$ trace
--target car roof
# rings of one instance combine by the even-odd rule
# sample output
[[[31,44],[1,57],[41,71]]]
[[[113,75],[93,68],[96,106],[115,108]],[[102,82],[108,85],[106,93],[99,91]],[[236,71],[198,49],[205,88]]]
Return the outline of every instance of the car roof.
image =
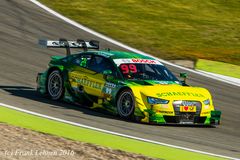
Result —
[[[108,50],[101,50],[99,51],[89,51],[89,53],[94,53],[94,54],[103,56],[113,59],[126,59],[130,58],[145,59],[155,60],[155,58],[148,56],[143,55],[131,52],[122,51]]]

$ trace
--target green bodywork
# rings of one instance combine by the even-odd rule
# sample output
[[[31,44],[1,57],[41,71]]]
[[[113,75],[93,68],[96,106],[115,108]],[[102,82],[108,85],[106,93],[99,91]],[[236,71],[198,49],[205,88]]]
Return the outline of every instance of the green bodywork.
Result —
[[[183,84],[179,81],[164,81],[164,82],[152,80],[127,80],[122,77],[114,78],[108,75],[108,71],[104,71],[104,73],[94,73],[83,67],[86,65],[86,61],[81,62],[80,66],[76,66],[72,61],[77,57],[84,54],[94,55],[98,55],[104,57],[108,59],[113,63],[116,68],[117,72],[121,75],[119,70],[117,66],[113,61],[115,59],[141,59],[156,60],[151,57],[133,53],[127,52],[107,50],[102,50],[98,51],[87,51],[81,52],[77,54],[73,54],[68,56],[52,56],[49,65],[48,69],[42,73],[38,73],[37,80],[37,91],[44,95],[47,95],[47,81],[49,73],[54,70],[60,70],[64,83],[64,95],[62,99],[67,102],[78,104],[92,108],[104,109],[115,115],[118,114],[116,106],[118,95],[122,90],[127,89],[132,89],[132,87],[138,87],[140,88],[146,85],[149,86],[158,84],[182,86]],[[152,123],[163,124],[167,124],[162,114],[157,113],[150,108],[143,110],[142,111],[139,107],[135,107],[134,114],[134,118],[139,121]],[[219,124],[221,112],[213,110],[210,115],[206,117],[206,119],[203,124],[207,125],[214,124]],[[84,78],[85,76],[80,78],[72,73],[73,77],[69,78],[69,72],[73,71],[77,71],[79,73],[83,72],[96,77],[96,79],[103,79],[104,81],[103,85],[100,83],[93,81],[89,78]],[[99,96],[82,90],[77,86],[74,87],[73,84],[82,84],[93,89],[100,89]],[[147,117],[149,120],[144,121]]]
[[[51,61],[49,63],[49,67],[46,71],[42,73],[38,73],[37,79],[37,83],[38,83],[37,89],[41,94],[46,95],[47,93],[47,78],[50,72],[51,71],[56,69],[60,70],[63,74],[64,83],[65,91],[64,95],[63,100],[74,103],[79,104],[83,104],[83,102],[90,101],[89,103],[93,102],[92,103],[90,107],[95,108],[94,104],[95,105],[99,104],[98,103],[96,97],[92,97],[92,96],[85,93],[83,94],[73,93],[71,92],[72,88],[68,80],[68,76],[67,73],[69,69],[81,67],[79,66],[75,66],[72,62],[72,61],[77,55],[82,54],[87,54],[103,56],[103,57],[111,59],[126,58],[150,59],[154,59],[153,58],[146,56],[138,54],[128,52],[116,51],[112,51],[102,50],[100,51],[96,51],[80,52],[79,54],[75,54],[68,56],[53,56],[51,57]],[[111,100],[107,100],[108,98],[104,99],[100,106],[97,106],[96,108],[100,107],[105,109],[109,111],[114,114],[117,114],[116,105],[116,97],[120,90],[129,86],[134,85],[139,85],[139,83],[128,81],[126,81],[122,78],[123,79],[111,80],[111,82],[106,82],[103,88],[102,87],[102,92],[106,92],[106,85],[109,83],[116,85],[111,95]],[[137,113],[141,116],[143,116],[141,112],[135,112]]]

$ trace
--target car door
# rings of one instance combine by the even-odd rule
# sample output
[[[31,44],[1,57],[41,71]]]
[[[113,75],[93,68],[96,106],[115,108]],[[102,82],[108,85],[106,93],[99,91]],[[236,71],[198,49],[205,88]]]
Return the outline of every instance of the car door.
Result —
[[[109,60],[105,57],[96,55],[87,54],[83,54],[73,60],[73,66],[71,70],[69,72],[69,79],[71,86],[75,91],[82,90],[86,93],[95,96],[102,98],[105,94],[104,95],[103,91],[106,81],[103,76],[103,71],[107,69],[111,69],[113,66]]]
[[[112,62],[107,58],[103,56],[97,55],[95,55],[90,62],[89,66],[88,64],[88,69],[91,71],[93,71],[92,74],[89,74],[89,77],[88,77],[90,81],[94,82],[94,85],[98,86],[96,87],[91,87],[89,88],[89,92],[93,93],[98,96],[98,97],[103,98],[107,95],[105,94],[111,94],[111,91],[109,87],[106,88],[106,87],[109,82],[107,82],[104,78],[103,72],[106,71],[110,71],[115,78],[114,74],[116,73],[115,68]],[[101,88],[98,87],[101,86]]]

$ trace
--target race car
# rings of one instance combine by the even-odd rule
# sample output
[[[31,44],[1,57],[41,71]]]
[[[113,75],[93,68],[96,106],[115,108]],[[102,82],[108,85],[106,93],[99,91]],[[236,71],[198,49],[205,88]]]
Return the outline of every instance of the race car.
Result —
[[[215,110],[213,104],[212,97],[208,90],[204,88],[190,86],[186,84],[186,73],[179,73],[184,80],[182,81],[176,78],[174,74],[169,71],[159,60],[153,57],[124,51],[116,51],[109,49],[99,50],[99,42],[94,40],[88,41],[81,40],[71,41],[63,39],[57,40],[39,40],[40,45],[51,48],[65,48],[67,52],[66,56],[52,56],[48,65],[48,69],[42,73],[38,73],[37,78],[37,91],[46,96],[54,100],[61,100],[72,103],[91,108],[97,108],[106,110],[125,119],[136,120],[140,122],[158,124],[167,124],[216,125],[220,124],[221,111]],[[70,54],[70,48],[78,48],[82,50],[74,54]]]

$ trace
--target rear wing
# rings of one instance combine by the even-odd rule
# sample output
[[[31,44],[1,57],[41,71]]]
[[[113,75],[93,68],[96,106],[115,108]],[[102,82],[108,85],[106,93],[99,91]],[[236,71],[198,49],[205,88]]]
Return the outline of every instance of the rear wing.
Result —
[[[81,48],[85,50],[83,51],[87,51],[89,49],[94,49],[99,50],[99,41],[94,40],[86,41],[79,39],[78,39],[75,41],[69,41],[65,39],[62,38],[58,40],[48,40],[40,39],[39,41],[39,45],[49,48],[66,48],[66,55],[71,55],[70,48]]]

